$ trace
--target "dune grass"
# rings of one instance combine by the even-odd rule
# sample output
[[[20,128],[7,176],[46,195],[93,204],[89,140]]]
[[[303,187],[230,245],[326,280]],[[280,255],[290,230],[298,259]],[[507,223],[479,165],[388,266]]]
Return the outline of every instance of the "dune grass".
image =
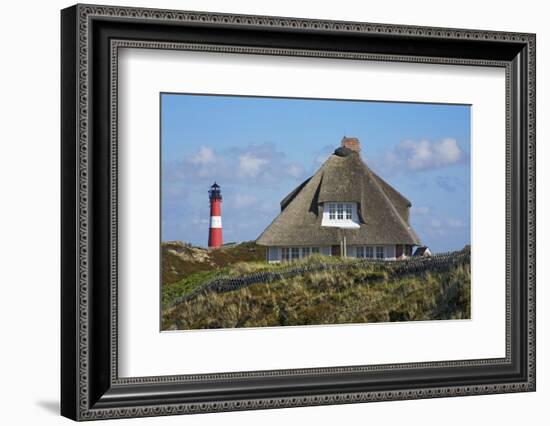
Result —
[[[265,261],[239,261],[233,264],[229,264],[222,267],[212,268],[210,270],[194,272],[179,281],[169,284],[165,283],[162,287],[162,308],[165,310],[171,307],[177,299],[189,294],[202,285],[216,277],[238,277],[258,272],[272,272],[289,268],[290,267],[299,267],[324,263],[340,263],[344,261],[340,258],[317,255],[313,255],[309,257],[292,263],[268,263]],[[350,263],[355,260],[349,260]]]
[[[446,272],[426,272],[391,280],[380,266],[356,263],[341,271],[313,272],[267,284],[256,284],[230,292],[222,293],[211,292],[170,307],[168,302],[174,293],[162,298],[165,303],[163,310],[162,328],[166,330],[309,325],[449,319],[470,319],[470,264],[457,266]],[[211,274],[239,275],[263,270],[277,270],[285,265],[271,265],[264,262],[240,262],[216,271]],[[185,279],[170,286],[173,291],[181,295],[192,290],[214,276],[193,274]],[[339,259],[313,256],[303,261],[308,263],[334,261],[343,261]]]
[[[219,249],[211,250],[205,248],[189,246],[180,241],[162,242],[161,245],[162,279],[163,287],[172,285],[188,278],[193,274],[200,272],[208,272],[241,262],[252,262],[265,263],[266,253],[266,248],[258,245],[251,241],[223,246]]]

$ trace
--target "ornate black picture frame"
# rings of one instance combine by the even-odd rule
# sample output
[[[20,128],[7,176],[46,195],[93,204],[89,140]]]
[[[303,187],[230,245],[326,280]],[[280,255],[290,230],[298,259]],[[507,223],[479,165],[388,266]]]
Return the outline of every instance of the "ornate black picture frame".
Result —
[[[61,414],[75,420],[85,420],[377,401],[528,391],[535,391],[535,34],[299,19],[85,5],[76,5],[61,12],[62,86],[62,199],[61,368]],[[505,358],[421,363],[354,366],[327,366],[323,368],[173,376],[122,378],[118,377],[117,338],[117,126],[117,52],[120,47],[209,51],[282,56],[286,55],[333,58],[503,67],[506,71],[507,144],[506,185],[506,354]]]

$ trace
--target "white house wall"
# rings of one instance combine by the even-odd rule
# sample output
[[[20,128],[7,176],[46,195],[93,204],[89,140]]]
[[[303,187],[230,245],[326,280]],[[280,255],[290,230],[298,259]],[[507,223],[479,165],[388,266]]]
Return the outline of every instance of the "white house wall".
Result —
[[[390,259],[394,259],[396,256],[396,246],[394,245],[386,245],[385,248],[385,258]]]
[[[267,258],[268,262],[276,262],[280,261],[281,257],[280,250],[278,247],[268,247],[267,254]]]
[[[396,249],[395,245],[384,245],[384,259],[388,260],[392,260],[396,258]],[[348,257],[356,257],[357,255],[357,246],[349,246],[348,245],[347,250]],[[376,246],[372,246],[375,250],[376,250]]]
[[[325,247],[321,247],[320,249],[320,252],[324,255],[330,256],[331,254],[331,247],[329,246]]]
[[[267,261],[271,263],[276,263],[281,262],[282,258],[282,247],[267,247]],[[391,260],[396,258],[396,252],[395,245],[385,245],[385,259]],[[357,246],[347,246],[347,256],[352,258],[356,257],[357,253]],[[320,247],[320,253],[327,256],[331,256],[331,246]]]

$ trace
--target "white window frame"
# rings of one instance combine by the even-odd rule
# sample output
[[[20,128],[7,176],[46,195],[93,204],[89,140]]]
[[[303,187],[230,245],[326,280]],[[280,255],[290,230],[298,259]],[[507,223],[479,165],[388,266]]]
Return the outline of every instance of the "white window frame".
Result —
[[[322,221],[321,226],[347,228],[354,228],[356,229],[360,227],[359,223],[358,206],[356,202],[326,202],[324,204]]]
[[[374,257],[374,247],[372,246],[366,246],[365,249],[365,258],[368,258],[373,259]]]
[[[282,247],[284,248],[281,248],[281,260],[284,261],[290,261],[290,248],[286,247]]]
[[[285,262],[294,261],[305,258],[311,255],[316,254],[323,254],[321,247],[317,246],[311,246],[301,247],[280,247],[280,260]]]
[[[378,259],[384,259],[385,257],[385,247],[383,246],[376,246],[376,252],[375,252],[377,260]],[[379,256],[379,255],[381,251],[381,256]]]
[[[345,211],[345,216],[344,214],[345,220],[352,220],[353,216],[352,214],[353,210],[353,207],[351,203],[345,203],[344,207]]]
[[[336,220],[336,204],[334,203],[328,203],[329,215],[329,219],[332,220]]]
[[[375,253],[374,246],[357,246],[356,249],[356,257],[359,258],[363,258],[370,259],[374,258]]]
[[[342,221],[344,220],[344,203],[337,203],[336,206],[337,216],[337,220]]]

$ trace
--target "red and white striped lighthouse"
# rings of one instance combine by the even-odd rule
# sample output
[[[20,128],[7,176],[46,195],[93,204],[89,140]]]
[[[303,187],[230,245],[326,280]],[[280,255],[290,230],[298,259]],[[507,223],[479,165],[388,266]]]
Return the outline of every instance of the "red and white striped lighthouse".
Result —
[[[220,186],[215,182],[210,188],[209,192],[210,208],[210,222],[208,244],[208,248],[219,248],[223,244],[222,231],[221,208],[222,197],[221,195]]]

